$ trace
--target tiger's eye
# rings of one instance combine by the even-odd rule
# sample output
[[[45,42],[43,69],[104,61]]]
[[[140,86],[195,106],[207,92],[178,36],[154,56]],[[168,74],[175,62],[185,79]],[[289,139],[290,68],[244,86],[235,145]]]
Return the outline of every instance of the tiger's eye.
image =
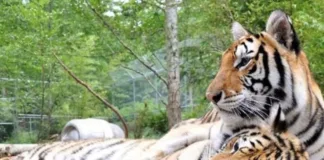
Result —
[[[237,67],[237,68],[242,67],[246,65],[250,62],[251,58],[245,57],[246,58],[242,58],[241,61]]]

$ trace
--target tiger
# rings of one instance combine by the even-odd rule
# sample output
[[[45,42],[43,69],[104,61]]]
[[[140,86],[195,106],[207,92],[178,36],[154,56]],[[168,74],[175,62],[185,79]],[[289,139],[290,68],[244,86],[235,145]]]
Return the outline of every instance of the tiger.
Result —
[[[223,127],[215,137],[216,143],[212,146],[215,148],[220,148],[226,139],[235,133],[235,131],[243,126],[255,125],[259,123],[260,119],[267,119],[271,108],[278,102],[281,106],[286,118],[286,124],[280,127],[287,126],[288,132],[297,136],[304,145],[311,159],[316,160],[324,158],[324,129],[323,98],[319,87],[312,75],[306,55],[302,50],[301,45],[291,19],[287,14],[280,10],[275,10],[270,15],[267,21],[265,31],[257,34],[251,32],[247,30],[238,22],[234,22],[232,26],[232,31],[234,42],[222,55],[219,69],[215,77],[210,83],[206,91],[206,97],[214,106],[218,111]]]
[[[212,107],[205,115],[200,118],[195,118],[183,121],[174,126],[170,131],[159,140],[153,139],[140,139],[136,140],[132,139],[96,139],[72,141],[57,142],[40,144],[36,147],[17,156],[7,153],[9,155],[13,155],[8,159],[23,159],[27,160],[32,159],[49,159],[47,160],[64,159],[62,156],[78,158],[84,159],[83,152],[94,152],[103,157],[106,153],[102,152],[98,154],[97,151],[104,150],[108,153],[110,148],[116,153],[128,153],[126,154],[122,154],[112,159],[128,159],[128,157],[151,157],[148,159],[159,159],[176,151],[186,147],[197,141],[208,139],[212,127],[217,124],[218,119],[219,121],[218,112]],[[72,153],[81,153],[76,155]],[[113,148],[114,145],[117,148]]]
[[[248,159],[252,157],[259,159],[270,158],[275,159],[284,158],[292,160],[296,159],[303,160],[308,159],[308,155],[302,143],[293,135],[286,132],[287,128],[277,127],[285,123],[285,118],[279,105],[271,109],[271,121],[263,125],[247,126],[241,128],[231,137],[226,141],[220,150],[216,150],[212,147],[213,141],[208,138],[204,138],[200,141],[188,142],[183,148],[179,147],[179,141],[182,137],[177,139],[176,143],[172,145],[176,149],[171,152],[165,152],[165,146],[172,148],[170,138],[163,138],[159,140],[139,139],[134,140],[130,139],[102,139],[84,140],[65,142],[57,142],[41,145],[28,152],[26,152],[16,157],[17,160],[37,160],[41,159],[48,160],[60,160],[64,159],[85,160],[99,159],[114,160],[129,160],[131,159],[142,160],[206,160],[212,158],[213,160],[230,159],[237,160],[245,158]],[[170,132],[175,131],[177,133],[189,130],[181,128],[190,126],[194,132],[197,139],[197,132],[201,131],[205,132],[207,131],[212,132],[210,126],[200,124],[196,126],[203,128],[207,128],[208,130],[198,129],[193,124],[180,126],[175,129],[171,129]],[[175,136],[171,134],[167,134],[172,140]]]
[[[161,159],[166,156],[174,153],[198,141],[207,140],[210,135],[211,128],[215,125],[217,126],[218,116],[218,112],[213,108],[200,118],[192,119],[181,122],[170,129],[168,133],[158,140],[154,139],[99,139],[85,140],[71,141],[57,142],[41,144],[37,147],[29,151],[23,153],[15,157],[14,159],[21,160],[36,160],[41,159],[50,160],[73,159],[81,159],[88,160],[101,158],[106,159],[118,160],[123,159],[132,159],[136,157],[135,159]],[[195,144],[193,148],[197,148]]]
[[[224,145],[226,139],[235,133],[241,130],[246,128],[248,129],[252,127],[267,126],[269,125],[277,131],[285,131],[286,127],[286,120],[279,103],[273,104],[273,106],[269,111],[269,115],[267,118],[258,120],[258,123],[252,123],[243,125],[230,132],[226,128],[224,121],[220,117],[219,119],[219,114],[215,108],[211,112],[215,113],[208,113],[197,121],[191,119],[181,123],[181,127],[176,127],[172,129],[163,137],[152,147],[152,155],[148,157],[155,157],[152,159],[156,159],[156,157],[163,157],[172,154],[177,151],[182,153],[182,150],[186,150],[187,147],[197,142],[199,143],[206,140],[210,140],[210,144],[209,151],[215,151],[219,150],[221,145]],[[210,123],[206,123],[210,119],[215,120]],[[274,123],[275,118],[279,119]],[[214,147],[218,145],[220,147]]]
[[[274,132],[270,130],[266,127],[260,128],[256,126],[253,128],[243,129],[236,133],[224,143],[224,145],[219,153],[214,155],[210,160],[308,160],[309,158],[308,154],[305,149],[305,147],[296,136],[287,132]]]
[[[279,104],[272,107],[271,111],[276,113],[271,115],[269,123],[256,125],[244,126],[240,128],[229,138],[224,142],[222,148],[216,151],[212,146],[213,142],[211,139],[197,142],[192,144],[188,147],[166,156],[161,160],[203,160],[207,159],[216,160],[261,160],[265,159],[270,160],[308,160],[309,156],[305,149],[305,147],[296,136],[288,132],[284,115]],[[200,150],[199,152],[194,152]]]

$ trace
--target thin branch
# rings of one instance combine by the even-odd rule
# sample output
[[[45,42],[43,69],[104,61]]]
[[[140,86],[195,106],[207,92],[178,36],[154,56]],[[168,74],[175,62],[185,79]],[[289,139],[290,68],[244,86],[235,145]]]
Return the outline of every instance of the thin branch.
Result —
[[[88,6],[95,15],[100,19],[103,24],[115,37],[118,41],[125,49],[129,51],[129,53],[135,57],[138,61],[148,69],[154,73],[167,87],[167,81],[156,72],[153,68],[148,65],[142,60],[140,58],[129,46],[124,43],[116,33],[111,25],[104,20],[104,19],[96,10],[88,1],[89,0],[86,0],[86,2]]]
[[[57,60],[67,73],[78,83],[83,86],[93,95],[103,103],[104,103],[106,107],[111,109],[118,117],[121,121],[123,125],[125,132],[125,136],[127,139],[128,135],[128,128],[125,121],[118,111],[118,109],[116,107],[109,103],[105,100],[99,95],[95,92],[93,90],[88,84],[81,80],[75,75],[70,70],[58,57],[53,51],[53,54]]]
[[[123,67],[125,69],[130,70],[134,72],[143,76],[148,82],[151,86],[159,95],[159,97],[163,97],[160,92],[158,92],[157,88],[155,88],[151,81],[150,81],[146,75],[138,71],[123,65],[120,67]],[[167,105],[166,102],[165,103],[162,99],[161,102],[166,106]]]
[[[159,63],[164,70],[167,71],[167,69],[163,64],[159,58],[155,55],[155,53],[152,54],[153,56]]]

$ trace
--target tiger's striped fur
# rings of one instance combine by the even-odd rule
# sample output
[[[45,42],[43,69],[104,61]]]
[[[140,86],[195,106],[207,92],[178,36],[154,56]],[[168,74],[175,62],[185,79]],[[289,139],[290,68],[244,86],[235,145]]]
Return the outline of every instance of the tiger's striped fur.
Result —
[[[287,133],[275,134],[266,128],[255,127],[255,128],[244,129],[232,136],[225,144],[224,148],[218,153],[211,147],[212,143],[211,140],[205,140],[194,143],[183,149],[165,156],[156,152],[157,157],[149,157],[153,151],[151,147],[158,141],[154,140],[136,140],[116,139],[102,140],[104,139],[86,140],[65,142],[57,142],[50,144],[46,144],[17,157],[18,160],[22,159],[29,160],[63,160],[67,159],[82,160],[104,159],[109,160],[162,160],[206,160],[211,158],[214,160],[230,160],[265,159],[274,160],[278,159],[287,160],[307,160],[308,156],[303,146],[295,136]]]
[[[280,159],[280,158],[293,160],[297,159],[302,160],[308,159],[308,156],[303,146],[295,136],[286,132],[280,134],[278,129],[273,127],[278,125],[283,122],[281,109],[278,109],[276,115],[272,115],[273,119],[272,126],[267,125],[253,126],[244,126],[225,142],[223,147],[219,152],[213,148],[213,140],[205,137],[201,139],[197,138],[198,133],[206,132],[210,135],[211,130],[209,125],[205,124],[187,124],[171,130],[166,136],[159,140],[141,140],[119,139],[99,139],[64,142],[57,142],[42,145],[28,152],[22,154],[15,158],[18,160],[72,160],[93,160],[97,159],[114,160],[200,160],[209,160],[212,156],[214,160],[236,160],[257,158],[258,159]],[[186,127],[190,127],[195,132],[189,133]],[[177,133],[180,137],[171,133],[171,132]],[[181,141],[181,139],[186,139],[186,141]]]
[[[118,160],[127,159],[132,159],[135,157],[144,157],[146,152],[143,151],[156,143],[156,140],[139,140],[117,139],[93,139],[91,140],[85,140],[62,142],[56,142],[48,144],[41,145],[34,149],[30,151],[17,156],[16,159],[19,160],[72,160],[72,159],[79,160],[83,159],[84,160],[107,159],[114,159]]]
[[[34,160],[43,159],[48,160],[75,159],[95,159],[95,156],[102,158],[118,160],[121,159],[133,159],[135,156],[138,159],[160,159],[172,154],[189,146],[195,150],[200,149],[200,150],[195,152],[196,156],[202,148],[196,145],[204,140],[208,140],[211,134],[212,128],[218,125],[219,118],[218,117],[218,112],[213,108],[202,117],[197,119],[192,119],[181,122],[170,130],[168,133],[158,140],[148,140],[114,139],[107,140],[101,139],[88,140],[64,142],[56,142],[48,144],[43,144],[32,150],[24,153],[16,157],[16,159],[31,160],[36,159]]]
[[[308,160],[309,158],[304,146],[297,137],[293,135],[286,132],[280,133],[275,133],[267,128],[262,128],[257,127],[253,128],[244,129],[238,132],[227,141],[221,150],[220,153],[215,155],[211,160]]]
[[[194,124],[200,124],[211,123],[219,121],[220,119],[217,109],[213,108],[211,108],[205,115],[200,118],[194,118],[183,121],[173,126],[172,129],[175,129],[181,126],[189,125]]]
[[[300,44],[290,18],[283,12],[278,10],[271,13],[266,26],[266,31],[259,34],[253,34],[244,29],[239,23],[235,22],[232,28],[235,41],[223,54],[219,71],[208,87],[206,94],[207,98],[212,102],[218,110],[221,118],[228,133],[221,131],[223,138],[227,138],[223,135],[230,134],[239,127],[259,123],[260,119],[267,119],[270,111],[274,103],[279,103],[283,110],[287,121],[288,131],[298,137],[306,147],[311,159],[315,160],[324,159],[324,119],[323,100],[321,92],[311,73],[306,55],[301,49]]]

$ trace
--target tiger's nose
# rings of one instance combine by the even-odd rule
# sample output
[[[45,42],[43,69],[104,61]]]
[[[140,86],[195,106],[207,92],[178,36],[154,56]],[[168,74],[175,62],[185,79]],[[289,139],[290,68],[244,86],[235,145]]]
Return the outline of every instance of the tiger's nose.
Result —
[[[206,95],[207,99],[212,102],[216,103],[221,99],[222,95],[222,91],[218,91],[220,92],[213,93],[207,92]]]

